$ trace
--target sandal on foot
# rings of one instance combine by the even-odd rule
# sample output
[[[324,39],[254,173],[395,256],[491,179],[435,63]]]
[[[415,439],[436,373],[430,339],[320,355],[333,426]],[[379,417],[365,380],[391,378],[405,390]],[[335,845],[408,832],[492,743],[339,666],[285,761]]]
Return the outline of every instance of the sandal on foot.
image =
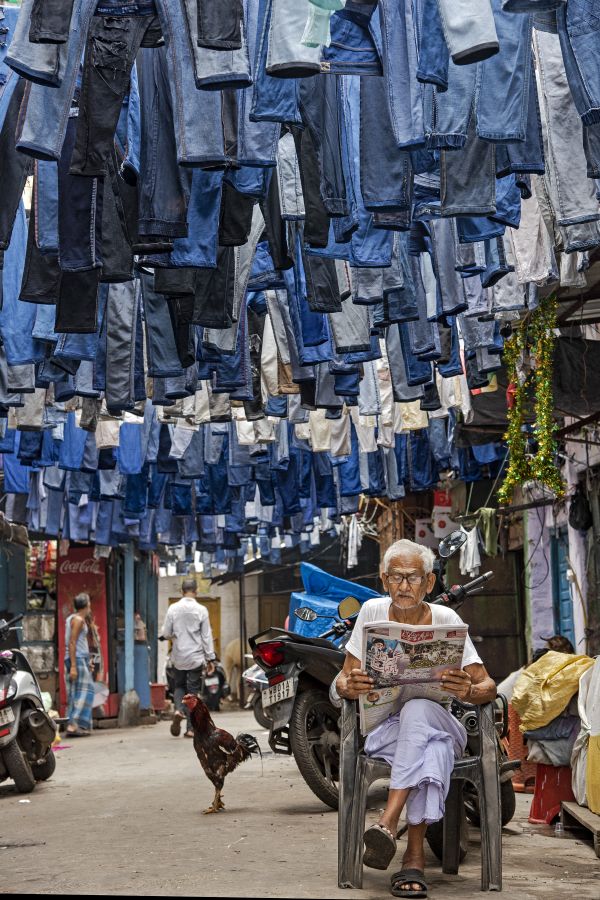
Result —
[[[364,865],[374,869],[384,870],[388,868],[396,852],[396,839],[388,828],[380,824],[374,824],[365,831],[363,840],[365,845],[363,860]]]
[[[391,892],[393,896],[404,898],[427,898],[427,892],[428,888],[427,883],[424,878],[424,871],[413,868],[407,868],[395,873],[391,877]],[[421,885],[418,890],[405,886],[415,884]]]

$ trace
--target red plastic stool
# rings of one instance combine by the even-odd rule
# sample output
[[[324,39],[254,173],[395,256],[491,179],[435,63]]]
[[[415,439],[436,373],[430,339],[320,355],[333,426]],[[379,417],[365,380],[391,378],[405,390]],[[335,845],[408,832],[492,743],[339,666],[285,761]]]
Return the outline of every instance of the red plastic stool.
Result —
[[[550,824],[559,815],[562,801],[575,800],[571,783],[572,773],[570,766],[563,766],[557,767],[538,763],[535,784],[535,789],[529,814],[528,821],[533,824]]]

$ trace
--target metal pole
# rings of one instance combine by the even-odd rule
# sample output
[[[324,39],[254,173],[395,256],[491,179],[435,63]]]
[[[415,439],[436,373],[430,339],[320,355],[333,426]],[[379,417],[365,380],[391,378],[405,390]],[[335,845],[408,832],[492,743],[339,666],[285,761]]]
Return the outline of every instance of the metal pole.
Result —
[[[245,692],[242,674],[245,668],[246,630],[245,603],[245,597],[244,574],[239,577],[239,624],[240,646],[240,664],[239,687],[239,703],[241,709],[245,704]]]
[[[124,644],[125,666],[125,683],[124,688],[126,692],[134,689],[134,561],[133,546],[129,544],[125,547],[124,560]]]

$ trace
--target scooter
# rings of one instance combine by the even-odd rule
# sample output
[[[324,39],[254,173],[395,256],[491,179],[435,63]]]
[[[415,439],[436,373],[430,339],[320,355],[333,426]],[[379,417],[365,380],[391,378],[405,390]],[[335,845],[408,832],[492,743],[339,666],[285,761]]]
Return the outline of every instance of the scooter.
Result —
[[[38,681],[24,653],[18,649],[0,651],[0,782],[11,777],[20,793],[27,793],[33,790],[37,781],[48,780],[55,771],[56,761],[52,748],[58,727],[45,710]],[[9,621],[0,620],[0,640],[5,640],[24,616],[20,615]]]
[[[256,720],[259,725],[266,730],[270,730],[271,724],[271,719],[268,711],[268,707],[264,710],[262,702],[262,693],[269,686],[267,677],[261,666],[256,663],[241,673],[245,684],[247,699],[246,698],[245,709],[252,709]]]

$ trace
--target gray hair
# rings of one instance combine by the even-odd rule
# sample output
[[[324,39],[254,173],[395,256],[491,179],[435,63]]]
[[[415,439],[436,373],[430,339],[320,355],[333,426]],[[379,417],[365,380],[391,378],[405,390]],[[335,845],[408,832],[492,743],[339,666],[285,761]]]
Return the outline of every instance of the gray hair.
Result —
[[[195,578],[191,577],[187,577],[183,579],[181,587],[183,593],[196,592],[197,590],[197,583]]]
[[[76,611],[79,611],[86,608],[89,605],[91,605],[91,599],[88,593],[83,592],[74,597],[73,604]]]
[[[383,573],[387,574],[392,559],[401,555],[405,555],[410,554],[419,556],[422,560],[424,573],[428,574],[432,572],[436,556],[430,548],[407,539],[402,539],[393,543],[386,551],[383,558],[382,569]]]

